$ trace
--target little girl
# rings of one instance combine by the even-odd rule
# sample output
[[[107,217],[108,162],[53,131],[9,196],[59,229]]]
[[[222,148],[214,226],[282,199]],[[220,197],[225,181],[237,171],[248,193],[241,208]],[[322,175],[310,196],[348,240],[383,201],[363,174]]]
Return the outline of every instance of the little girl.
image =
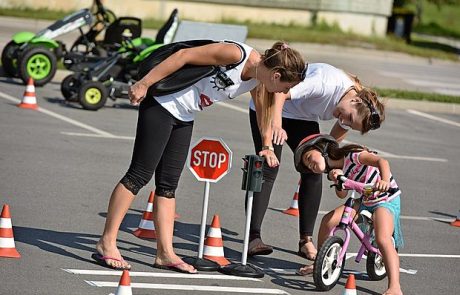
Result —
[[[296,149],[294,159],[297,171],[305,173],[327,173],[329,179],[337,183],[338,176],[343,175],[349,179],[364,183],[375,183],[376,192],[369,197],[363,197],[362,202],[358,210],[367,210],[373,214],[373,221],[376,241],[383,258],[388,277],[388,289],[382,294],[387,295],[402,295],[399,279],[399,258],[396,249],[401,247],[403,243],[399,217],[400,213],[400,191],[391,173],[388,161],[373,153],[363,146],[352,144],[344,146],[340,148],[337,142],[331,135],[314,134],[305,138]],[[323,216],[318,236],[318,248],[322,245],[328,237],[333,227],[339,224],[343,210],[343,205]],[[313,272],[313,265],[308,265],[299,269],[299,273],[305,275]],[[335,190],[338,198],[345,198],[348,191]],[[391,195],[386,191],[393,187]],[[353,211],[354,216],[357,211]]]

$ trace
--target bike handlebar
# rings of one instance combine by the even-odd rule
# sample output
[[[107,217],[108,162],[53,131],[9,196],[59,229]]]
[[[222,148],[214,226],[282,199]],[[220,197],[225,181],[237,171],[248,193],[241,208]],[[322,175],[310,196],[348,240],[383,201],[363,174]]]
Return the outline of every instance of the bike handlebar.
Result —
[[[375,188],[375,183],[364,183],[352,180],[342,175],[341,174],[338,178],[339,182],[335,185],[331,185],[338,187],[338,189],[352,190],[356,191],[361,194],[369,196],[374,192],[379,190]],[[390,188],[387,192],[391,194],[397,191],[397,188]]]

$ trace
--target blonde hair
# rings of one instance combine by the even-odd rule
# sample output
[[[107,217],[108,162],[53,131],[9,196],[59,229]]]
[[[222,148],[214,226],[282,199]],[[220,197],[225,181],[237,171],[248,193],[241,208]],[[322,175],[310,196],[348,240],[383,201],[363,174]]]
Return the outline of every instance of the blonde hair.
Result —
[[[271,71],[279,72],[280,76],[280,81],[285,82],[299,82],[303,79],[302,75],[304,75],[306,68],[306,64],[301,54],[296,50],[290,47],[286,42],[278,41],[269,49],[265,50],[264,54],[261,56],[263,65]],[[266,88],[262,83],[256,89],[257,99],[262,106],[263,113],[261,130],[271,123],[274,100],[274,93],[269,93]]]

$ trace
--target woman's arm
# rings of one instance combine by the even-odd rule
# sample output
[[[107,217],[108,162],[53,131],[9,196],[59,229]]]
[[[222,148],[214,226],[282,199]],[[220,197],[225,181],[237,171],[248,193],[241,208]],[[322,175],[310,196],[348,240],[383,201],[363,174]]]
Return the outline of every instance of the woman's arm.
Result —
[[[375,188],[383,192],[387,191],[389,189],[391,173],[390,168],[389,162],[385,159],[373,153],[368,152],[364,151],[359,154],[358,160],[364,165],[376,167],[379,169],[381,180],[375,184]]]
[[[237,45],[229,43],[214,43],[212,44],[184,49],[178,51],[167,58],[155,67],[150,70],[146,75],[129,89],[129,96],[132,104],[136,105],[142,101],[146,94],[148,88],[152,85],[164,78],[175,72],[187,64],[200,65],[226,65],[238,62],[241,58],[242,53],[240,49]]]
[[[330,134],[332,136],[339,142],[340,142],[345,138],[348,131],[348,130],[342,128],[337,121],[336,122],[331,129]]]
[[[272,134],[273,142],[278,145],[282,145],[287,139],[287,135],[286,131],[282,127],[282,113],[284,104],[286,100],[290,100],[290,91],[286,94],[282,93],[275,93],[274,95],[273,118],[271,126],[272,130],[271,132]]]

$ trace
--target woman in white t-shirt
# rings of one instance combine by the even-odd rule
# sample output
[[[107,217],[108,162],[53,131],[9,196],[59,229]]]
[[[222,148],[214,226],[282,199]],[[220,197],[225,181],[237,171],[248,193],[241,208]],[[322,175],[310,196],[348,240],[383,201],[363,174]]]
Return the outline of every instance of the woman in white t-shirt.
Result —
[[[251,100],[250,107],[250,116],[252,135],[256,152],[272,149],[280,160],[283,144],[285,140],[293,152],[302,139],[312,134],[319,133],[319,120],[327,120],[338,119],[329,133],[339,141],[343,140],[349,129],[357,130],[364,134],[370,130],[379,128],[384,119],[384,105],[378,100],[375,92],[362,86],[357,78],[343,71],[328,64],[320,63],[308,64],[307,72],[304,80],[293,88],[286,94],[276,94],[271,128],[267,128],[264,137],[266,142],[268,138],[272,137],[274,145],[262,143],[255,113],[256,106]],[[299,209],[299,240],[298,255],[313,261],[316,255],[316,249],[312,241],[313,230],[321,199],[322,189],[322,176],[317,174],[301,174],[298,203]],[[269,202],[270,196],[278,171],[275,163],[267,158],[267,165],[264,165],[264,181],[261,193],[255,193],[250,232],[250,243],[248,249],[248,255],[269,255],[274,249],[261,240],[261,226]]]
[[[286,92],[302,80],[305,73],[305,62],[299,53],[280,41],[262,55],[246,44],[234,42],[218,42],[211,44],[179,50],[154,67],[139,81],[130,88],[129,95],[132,105],[140,104],[136,135],[131,164],[126,174],[115,187],[110,199],[104,231],[96,246],[96,252],[91,256],[101,265],[116,269],[130,269],[131,267],[122,257],[116,245],[117,234],[122,220],[139,190],[146,185],[155,173],[154,221],[157,237],[157,249],[154,267],[188,273],[196,273],[196,268],[182,261],[175,253],[172,245],[175,210],[175,192],[187,156],[191,138],[195,113],[209,107],[216,102],[234,98],[253,89],[260,83],[264,89],[257,97],[256,104],[260,110],[265,124],[270,122],[270,107],[275,92]],[[148,88],[186,65],[215,65],[219,67],[219,71],[180,91],[162,96],[154,96],[147,92]],[[268,158],[277,158],[272,151],[263,154]]]

